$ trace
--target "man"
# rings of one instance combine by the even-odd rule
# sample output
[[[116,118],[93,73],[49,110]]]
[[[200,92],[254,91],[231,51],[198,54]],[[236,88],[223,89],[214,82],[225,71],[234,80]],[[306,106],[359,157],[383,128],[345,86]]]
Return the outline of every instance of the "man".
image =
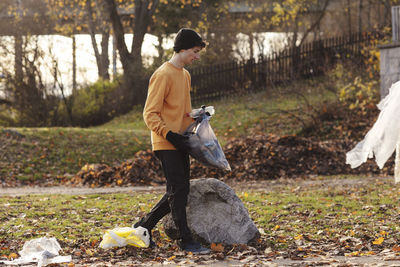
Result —
[[[166,179],[167,192],[151,211],[133,226],[141,226],[148,229],[150,233],[160,219],[170,212],[179,232],[180,239],[178,243],[182,250],[194,253],[208,253],[210,250],[201,246],[198,242],[194,241],[187,224],[186,207],[189,190],[190,163],[187,151],[187,138],[181,134],[191,124],[192,120],[188,115],[191,110],[190,90],[191,78],[189,72],[183,67],[200,59],[200,52],[206,45],[198,33],[190,29],[184,28],[177,33],[174,42],[174,53],[171,59],[163,64],[155,71],[150,79],[147,98],[143,114],[144,120],[151,132],[152,148],[156,156],[161,162]],[[156,245],[151,239],[151,246]]]

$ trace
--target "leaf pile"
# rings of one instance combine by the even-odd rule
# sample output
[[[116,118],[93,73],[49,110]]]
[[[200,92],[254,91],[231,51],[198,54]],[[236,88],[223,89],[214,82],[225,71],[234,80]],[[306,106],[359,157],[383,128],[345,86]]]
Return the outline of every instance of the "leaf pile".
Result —
[[[374,162],[370,161],[356,169],[352,169],[346,164],[345,153],[353,147],[353,142],[338,140],[320,141],[309,138],[294,136],[257,135],[243,139],[238,139],[230,141],[225,147],[225,154],[232,167],[232,172],[228,173],[215,172],[211,169],[196,165],[193,170],[199,170],[192,175],[204,176],[208,176],[217,174],[221,179],[237,179],[241,180],[276,179],[282,177],[295,177],[313,175],[357,174],[379,174],[381,172]],[[388,162],[387,167],[384,172],[393,172],[393,162]]]
[[[204,166],[192,159],[191,172],[191,178],[212,177],[224,180],[246,180],[275,179],[283,177],[295,177],[313,175],[359,174],[380,174],[385,175],[393,173],[393,159],[389,160],[383,170],[379,170],[374,161],[370,160],[358,168],[352,169],[345,162],[345,153],[354,146],[354,142],[338,140],[320,141],[297,136],[278,136],[272,134],[268,135],[256,135],[244,138],[236,138],[229,141],[224,148],[225,155],[232,168],[231,173]],[[102,186],[111,185],[118,186],[159,184],[164,182],[162,169],[158,160],[151,151],[140,151],[133,158],[119,166],[96,165],[92,167],[85,166],[70,182],[94,186]]]
[[[66,183],[89,185],[93,187],[97,187],[115,185],[119,186],[122,185],[127,186],[150,185],[162,184],[164,181],[162,171],[157,160],[151,151],[141,151],[136,153],[134,158],[127,161],[118,166],[109,166],[105,164],[94,164],[86,165],[70,180]]]

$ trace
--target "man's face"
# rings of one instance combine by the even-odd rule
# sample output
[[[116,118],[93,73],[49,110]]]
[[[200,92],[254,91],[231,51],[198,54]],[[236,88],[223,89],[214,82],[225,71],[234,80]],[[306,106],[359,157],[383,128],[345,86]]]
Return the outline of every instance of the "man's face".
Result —
[[[183,50],[179,53],[182,53],[182,59],[184,64],[187,65],[192,64],[195,60],[199,60],[200,58],[200,51],[203,49],[200,47],[196,47],[198,46],[189,49]]]

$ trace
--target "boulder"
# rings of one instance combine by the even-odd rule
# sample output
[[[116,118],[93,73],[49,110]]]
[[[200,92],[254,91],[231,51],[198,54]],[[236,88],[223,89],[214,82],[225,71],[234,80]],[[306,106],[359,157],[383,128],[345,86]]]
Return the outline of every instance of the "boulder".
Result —
[[[187,214],[188,225],[195,239],[205,243],[243,244],[247,244],[260,236],[260,234],[256,226],[249,216],[248,212],[243,203],[229,186],[219,180],[212,178],[204,178],[200,179],[195,179],[190,181],[190,192],[188,197]],[[163,220],[165,233],[172,239],[178,239],[178,232],[170,213]]]

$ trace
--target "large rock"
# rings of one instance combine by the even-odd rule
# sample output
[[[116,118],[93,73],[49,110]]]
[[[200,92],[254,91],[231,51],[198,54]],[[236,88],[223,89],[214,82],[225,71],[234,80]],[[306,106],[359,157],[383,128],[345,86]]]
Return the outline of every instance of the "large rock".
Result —
[[[190,181],[190,193],[188,198],[187,211],[187,215],[188,225],[193,234],[194,238],[202,242],[211,243],[238,244],[246,244],[258,238],[260,234],[256,226],[250,218],[247,210],[241,201],[230,187],[224,183],[214,178],[203,178]],[[169,213],[163,220],[165,233],[172,239],[178,239],[178,231]]]

